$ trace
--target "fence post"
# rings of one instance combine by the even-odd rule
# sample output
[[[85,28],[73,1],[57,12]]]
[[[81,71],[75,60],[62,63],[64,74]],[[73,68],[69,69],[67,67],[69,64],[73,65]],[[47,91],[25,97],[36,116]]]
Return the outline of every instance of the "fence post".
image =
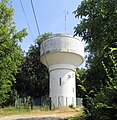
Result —
[[[33,110],[33,98],[31,96],[30,102],[31,106],[31,110]]]
[[[51,110],[51,96],[49,99],[49,110]]]

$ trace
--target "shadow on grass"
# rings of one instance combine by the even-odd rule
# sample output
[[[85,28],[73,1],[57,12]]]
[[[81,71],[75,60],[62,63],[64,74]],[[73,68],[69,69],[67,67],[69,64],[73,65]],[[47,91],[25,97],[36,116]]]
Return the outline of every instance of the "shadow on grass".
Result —
[[[33,118],[19,118],[15,120],[65,120],[63,118],[55,117],[44,117],[40,118],[36,117],[31,117]]]
[[[70,120],[68,119],[66,119],[58,117],[43,117],[41,118],[37,117],[34,117],[30,118],[20,118],[15,120]],[[83,117],[76,119],[73,120],[93,120],[95,119],[92,117],[87,116],[89,117]],[[74,119],[71,119],[72,120]]]

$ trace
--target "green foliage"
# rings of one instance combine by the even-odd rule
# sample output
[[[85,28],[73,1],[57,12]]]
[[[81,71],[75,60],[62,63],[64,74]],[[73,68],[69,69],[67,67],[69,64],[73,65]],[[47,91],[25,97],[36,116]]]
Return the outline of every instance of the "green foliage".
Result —
[[[17,73],[18,67],[20,64],[23,57],[21,53],[21,49],[18,45],[18,41],[20,41],[27,35],[26,30],[26,29],[21,30],[23,31],[17,32],[17,31],[14,25],[14,23],[12,18],[14,10],[13,9],[10,2],[11,1],[3,0],[0,3],[0,105],[4,105],[2,104],[9,98],[9,94],[11,90],[12,83],[15,82],[15,79],[14,75]]]
[[[47,36],[51,35],[51,33],[47,33],[43,34],[41,38],[38,38],[35,45],[30,47],[30,48],[25,57],[24,61],[23,61],[21,66],[21,70],[17,75],[16,77],[17,79],[15,86],[16,89],[21,97],[26,96],[30,96],[36,98],[36,97],[40,97],[46,95],[50,94],[49,93],[49,83],[48,70],[40,61],[40,41],[41,43],[43,39],[44,40]]]
[[[49,33],[45,33],[41,35],[41,37],[36,40],[36,44],[40,45],[41,43],[42,42],[48,37],[52,35],[52,33],[48,32]]]
[[[117,96],[117,73],[117,58],[116,54],[117,46],[117,26],[117,21],[116,23],[117,17],[117,1],[115,0],[83,0],[80,5],[74,13],[75,13],[76,17],[80,18],[81,20],[80,24],[78,24],[75,28],[75,35],[80,35],[86,43],[86,51],[90,53],[87,57],[87,68],[86,72],[81,76],[85,76],[83,77],[79,77],[80,79],[83,78],[83,79],[80,86],[83,91],[85,92],[84,99],[85,112],[90,115],[95,117],[95,120],[115,120],[117,117]]]
[[[86,88],[83,86],[85,77],[86,71],[85,69],[81,69],[77,71],[76,72],[76,96],[79,97],[83,97],[85,92],[86,92]]]
[[[68,106],[70,107],[69,108],[75,109],[73,104],[72,104]]]
[[[104,51],[108,50],[108,46],[111,47],[111,46],[114,47],[116,43],[117,34],[116,33],[117,29],[116,25],[117,25],[116,21],[117,17],[117,10],[116,5],[117,7],[117,1],[115,0],[83,0],[81,3],[81,4],[74,13],[76,14],[76,17],[81,18],[81,23],[76,26],[78,27],[75,27],[75,32],[76,36],[78,34],[83,37],[83,41],[84,39],[86,43],[88,43],[87,49],[91,52],[98,52],[103,54],[103,50]],[[96,43],[98,44],[95,44]]]

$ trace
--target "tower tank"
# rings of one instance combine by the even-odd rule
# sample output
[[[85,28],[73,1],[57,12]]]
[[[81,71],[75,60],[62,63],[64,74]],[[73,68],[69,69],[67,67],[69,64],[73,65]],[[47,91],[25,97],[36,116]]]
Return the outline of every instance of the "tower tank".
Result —
[[[40,60],[44,65],[48,67],[49,71],[50,80],[49,85],[49,96],[51,97],[52,105],[54,105],[54,107],[63,107],[71,105],[76,106],[76,87],[75,74],[75,70],[79,65],[83,63],[84,59],[84,46],[82,42],[77,38],[73,37],[72,35],[64,34],[53,34],[47,38],[41,43],[40,56]]]

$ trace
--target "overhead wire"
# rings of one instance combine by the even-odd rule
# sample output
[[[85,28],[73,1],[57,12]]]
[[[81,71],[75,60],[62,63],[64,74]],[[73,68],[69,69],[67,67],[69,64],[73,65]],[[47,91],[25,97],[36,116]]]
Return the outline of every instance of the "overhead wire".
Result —
[[[36,14],[34,7],[33,2],[34,1],[30,0],[33,12],[34,16],[37,29],[38,30],[39,38],[41,37],[40,31],[37,19]],[[45,50],[43,44],[42,45],[42,49],[45,57],[46,65],[47,63],[47,68],[49,68],[49,66],[46,55]]]
[[[23,6],[22,1],[20,0],[21,7],[25,17],[27,25],[31,34],[32,39],[34,40],[34,39],[30,26],[26,15],[25,10]]]
[[[41,36],[38,24],[35,11],[34,7],[33,2],[34,1],[30,0],[33,12],[36,24],[37,30],[38,30],[39,38]]]

